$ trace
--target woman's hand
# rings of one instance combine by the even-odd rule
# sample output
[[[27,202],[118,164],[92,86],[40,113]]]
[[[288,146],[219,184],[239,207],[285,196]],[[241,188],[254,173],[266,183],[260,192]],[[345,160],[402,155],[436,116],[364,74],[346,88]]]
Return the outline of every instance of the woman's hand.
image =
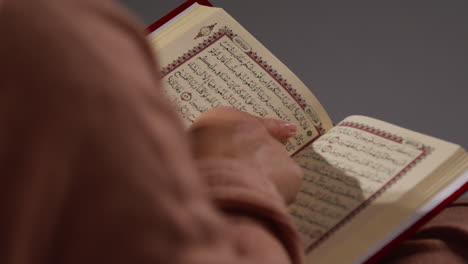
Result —
[[[223,107],[213,109],[205,113],[192,125],[190,129],[193,145],[193,151],[195,158],[199,160],[207,158],[226,158],[235,160],[246,166],[254,169],[260,174],[266,175],[273,183],[288,204],[294,201],[300,186],[303,173],[300,167],[293,161],[284,147],[279,141],[284,140],[295,134],[297,127],[291,123],[274,119],[259,118],[246,113],[235,110],[231,108]]]

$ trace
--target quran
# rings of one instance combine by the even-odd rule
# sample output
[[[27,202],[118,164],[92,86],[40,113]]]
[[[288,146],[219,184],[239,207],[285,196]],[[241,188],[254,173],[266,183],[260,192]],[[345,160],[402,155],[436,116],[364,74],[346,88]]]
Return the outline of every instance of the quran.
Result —
[[[259,116],[286,120],[297,124],[298,128],[296,135],[284,142],[285,148],[303,169],[305,174],[302,187],[294,204],[288,208],[302,239],[307,263],[371,263],[377,260],[468,189],[468,155],[460,146],[365,116],[350,116],[335,125],[313,93],[283,64],[227,13],[223,9],[212,7],[208,1],[189,0],[148,28],[148,39],[157,54],[160,65],[160,75],[165,92],[188,127],[200,115],[212,107],[227,106]]]

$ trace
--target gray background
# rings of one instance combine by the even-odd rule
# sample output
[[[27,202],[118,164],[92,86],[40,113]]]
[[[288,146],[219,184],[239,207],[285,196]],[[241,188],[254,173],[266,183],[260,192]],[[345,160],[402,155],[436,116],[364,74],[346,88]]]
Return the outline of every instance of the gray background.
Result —
[[[298,0],[294,1],[278,0],[212,0],[213,5],[224,8],[228,12],[298,75],[319,99],[334,121],[338,122],[348,115],[361,114],[370,116],[456,143],[468,148],[468,8],[468,0],[391,0],[384,1],[372,0],[367,1],[357,0]],[[120,0],[143,20],[147,26],[185,1],[183,0]]]

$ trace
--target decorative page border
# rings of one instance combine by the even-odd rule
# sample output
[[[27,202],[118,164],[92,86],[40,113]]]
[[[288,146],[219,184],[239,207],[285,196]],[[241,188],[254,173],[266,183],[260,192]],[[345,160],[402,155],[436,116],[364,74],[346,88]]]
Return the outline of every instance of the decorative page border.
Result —
[[[161,78],[163,78],[194,57],[226,35],[230,40],[234,42],[234,38],[239,36],[227,27],[223,27],[203,41],[165,67],[161,71]],[[292,98],[304,111],[307,106],[307,103],[292,85],[270,65],[261,57],[255,52],[250,50],[249,52],[242,51],[248,56],[270,75]],[[326,130],[324,129],[322,124],[314,125],[319,135],[316,138],[321,135],[325,134]]]
[[[428,156],[433,150],[433,148],[428,146],[422,145],[417,149],[422,151],[422,153],[412,161],[379,189],[372,195],[353,210],[339,222],[329,230],[316,241],[308,247],[306,249],[306,254],[312,250],[317,247],[322,243],[340,228],[343,226],[375,200],[400,179],[406,174],[422,160]],[[349,127],[358,129],[397,143],[403,144],[405,140],[401,137],[376,128],[359,123],[355,122],[350,122],[346,121],[339,124],[336,126]]]

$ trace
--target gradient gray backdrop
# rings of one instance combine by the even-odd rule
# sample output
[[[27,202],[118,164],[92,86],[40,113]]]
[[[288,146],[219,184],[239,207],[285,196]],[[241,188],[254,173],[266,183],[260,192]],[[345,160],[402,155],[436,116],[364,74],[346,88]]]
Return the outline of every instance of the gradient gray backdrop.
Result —
[[[468,0],[389,0],[385,1],[369,0],[295,0],[212,0],[213,5],[224,8],[228,12],[298,75],[320,100],[334,121],[338,122],[348,115],[361,114],[378,118],[414,130],[456,143],[468,149]],[[179,5],[184,0],[120,0],[148,25]]]

